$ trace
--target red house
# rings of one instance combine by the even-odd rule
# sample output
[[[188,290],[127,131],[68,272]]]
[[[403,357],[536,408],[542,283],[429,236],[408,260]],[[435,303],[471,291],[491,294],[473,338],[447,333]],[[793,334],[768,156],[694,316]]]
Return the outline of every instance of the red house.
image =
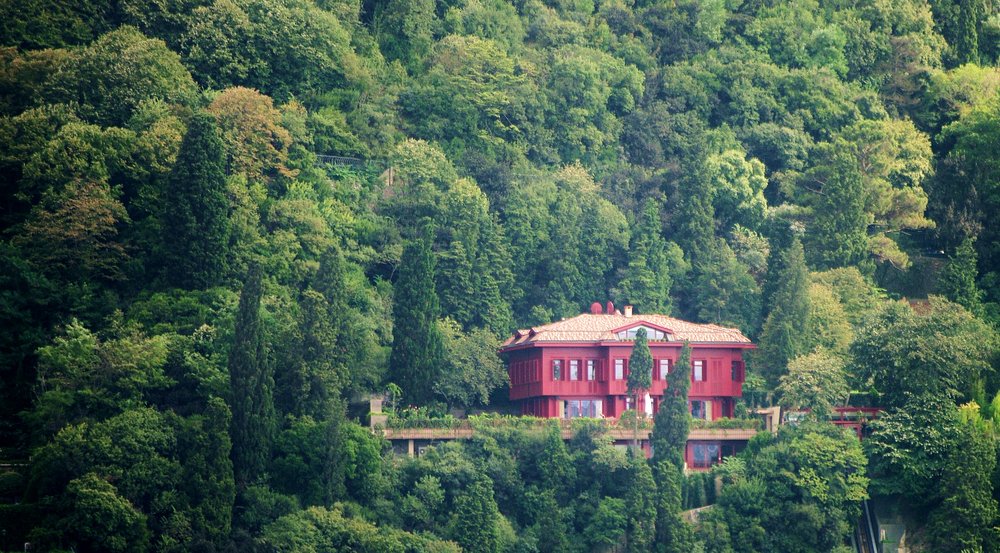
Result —
[[[733,416],[734,403],[741,395],[745,375],[743,353],[755,347],[739,330],[711,324],[697,324],[662,315],[633,313],[629,305],[622,314],[609,302],[606,310],[598,303],[593,304],[589,313],[530,329],[519,330],[503,344],[500,353],[507,360],[510,379],[510,399],[520,401],[522,414],[553,418],[595,417],[600,418],[617,418],[631,406],[632,398],[627,395],[628,365],[636,332],[641,328],[646,329],[653,360],[652,386],[639,408],[650,416],[657,411],[666,387],[666,376],[678,359],[684,342],[690,343],[692,367],[689,406],[692,416],[708,420]],[[721,459],[725,448],[732,444],[688,442],[689,464],[692,468],[706,468]]]

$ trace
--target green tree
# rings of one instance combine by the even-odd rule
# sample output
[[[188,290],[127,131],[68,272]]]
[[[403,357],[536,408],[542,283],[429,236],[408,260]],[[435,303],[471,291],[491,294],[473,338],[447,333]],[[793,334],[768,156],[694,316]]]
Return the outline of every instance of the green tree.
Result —
[[[656,483],[653,478],[652,472],[643,455],[632,452],[630,458],[629,481],[626,488],[624,500],[627,523],[626,528],[626,550],[631,553],[647,552],[651,550],[655,539],[656,506],[655,502],[656,492]]]
[[[846,402],[850,391],[847,381],[843,358],[822,349],[791,359],[788,364],[788,372],[780,377],[780,383],[777,390],[781,395],[779,403],[784,409],[809,409],[811,417],[820,420],[828,419],[833,412],[833,408]]]
[[[437,380],[433,385],[435,392],[445,399],[448,404],[468,408],[477,405],[488,405],[492,392],[508,383],[508,374],[502,362],[496,353],[502,343],[488,330],[475,328],[466,333],[462,331],[458,324],[449,317],[437,322],[445,353],[444,365]]]
[[[263,477],[266,465],[270,458],[273,436],[275,429],[273,397],[274,382],[261,322],[260,311],[262,288],[260,269],[254,265],[250,270],[240,296],[239,308],[236,316],[234,342],[229,357],[229,367],[231,391],[232,422],[231,426],[233,467],[237,484],[243,487],[256,482]]]
[[[476,478],[464,492],[455,499],[455,503],[450,535],[461,547],[463,551],[478,553],[495,553],[498,549],[498,535],[497,520],[501,516],[493,496],[492,482],[486,477]]]
[[[214,397],[209,399],[204,413],[191,416],[179,421],[177,448],[184,473],[181,488],[191,503],[188,515],[191,527],[193,544],[205,542],[221,547],[227,544],[230,536],[233,507],[235,498],[235,487],[231,454],[232,443],[228,432],[232,419],[230,409],[222,398]]]
[[[975,315],[983,315],[982,294],[977,285],[978,267],[977,268],[978,257],[971,238],[966,238],[956,250],[941,272],[938,287],[941,293],[949,300],[963,306]]]
[[[804,553],[834,550],[843,544],[860,514],[860,502],[868,497],[868,480],[865,476],[866,460],[859,441],[852,433],[827,423],[804,423],[794,427],[783,427],[776,437],[761,435],[750,442],[745,453],[746,474],[731,485],[724,487],[716,508],[730,533],[730,542],[736,551],[778,551]]]
[[[67,487],[66,505],[69,515],[64,521],[64,537],[72,546],[87,550],[118,552],[141,552],[146,550],[151,536],[146,524],[146,517],[125,499],[120,496],[114,486],[93,473],[88,473],[82,477],[71,481]]]
[[[662,459],[658,461],[654,458],[653,472],[656,482],[656,532],[655,537],[656,551],[663,553],[682,553],[690,551],[693,546],[693,535],[691,527],[681,518],[682,502],[682,484],[685,477],[682,469],[669,459]]]
[[[735,253],[726,241],[719,237],[712,239],[708,249],[702,250],[699,257],[692,255],[692,267],[681,297],[686,296],[686,310],[694,320],[737,327],[752,335],[760,325],[760,289],[746,266],[737,259]]]
[[[941,396],[922,395],[913,398],[903,406],[891,408],[870,424],[871,436],[863,442],[870,461],[869,473],[872,478],[872,493],[884,495],[898,494],[912,503],[926,509],[932,506],[936,495],[935,490],[943,472],[956,438],[961,431],[957,410],[952,402]]]
[[[933,295],[925,312],[917,313],[905,303],[895,302],[886,304],[869,317],[859,330],[851,349],[854,367],[862,383],[870,382],[881,395],[880,404],[886,407],[901,407],[911,398],[932,395],[954,401],[971,397],[979,379],[990,370],[989,361],[996,354],[997,336],[994,330],[960,306]]]
[[[77,102],[85,119],[107,126],[122,126],[144,101],[161,100],[171,104],[194,105],[197,95],[197,87],[177,54],[169,49],[163,41],[146,37],[133,27],[121,27],[104,35],[80,52],[74,63],[68,64],[66,70],[57,74],[48,86],[50,103]]]
[[[168,179],[164,196],[163,231],[164,270],[168,281],[176,286],[191,289],[209,287],[222,281],[226,273],[226,260],[229,237],[229,209],[224,168],[222,143],[212,117],[206,114],[197,114],[190,121],[175,164]]]
[[[380,20],[380,28],[385,31],[377,37],[388,60],[398,60],[406,67],[414,72],[418,70],[420,64],[433,45],[433,35],[437,22],[434,3],[430,0],[390,0],[384,4],[382,11],[377,16]]]
[[[432,228],[428,225],[422,238],[412,241],[407,245],[400,263],[400,275],[395,287],[393,302],[393,319],[394,323],[393,344],[389,362],[389,378],[402,388],[405,399],[412,404],[423,404],[433,401],[433,390],[445,358],[444,346],[438,326],[439,308],[438,298],[434,285],[435,262],[431,248]]]
[[[777,383],[781,375],[785,373],[790,360],[806,352],[807,338],[803,332],[809,321],[808,273],[806,268],[802,244],[796,239],[789,248],[781,253],[782,258],[780,271],[776,275],[779,285],[772,298],[772,307],[759,338],[760,346],[755,359],[761,372],[773,384]]]
[[[821,269],[827,269],[855,265],[865,259],[868,249],[867,225],[868,221],[864,209],[865,196],[861,173],[856,160],[842,141],[819,148],[816,155],[821,159],[814,168],[804,174],[807,186],[817,186],[822,193],[817,195],[812,206],[813,216],[811,224],[807,227],[805,241],[813,265]]]
[[[653,360],[648,344],[646,328],[640,328],[636,333],[631,354],[629,360],[629,372],[627,382],[627,390],[633,397],[636,415],[634,423],[633,448],[637,448],[638,440],[638,423],[641,413],[645,414],[643,397],[652,384],[652,370]]]
[[[808,287],[809,305],[808,329],[806,333],[810,338],[805,350],[812,351],[821,347],[836,355],[846,356],[853,338],[853,329],[844,306],[836,295],[836,291],[831,287],[818,282],[810,275],[811,283]],[[874,303],[868,307],[875,308]]]
[[[667,244],[663,236],[659,213],[659,207],[656,201],[649,199],[643,205],[639,221],[632,233],[628,263],[624,277],[620,283],[620,295],[642,313],[671,314],[671,303],[670,292],[672,281],[671,269],[667,256]]]
[[[991,478],[996,467],[996,440],[991,426],[979,421],[964,421],[955,437],[956,442],[943,466],[941,477],[937,484],[941,502],[928,517],[928,532],[936,551],[972,551],[983,550],[996,540],[993,529],[998,515],[996,499],[991,495],[992,487]]]
[[[413,550],[437,553],[458,553],[462,550],[454,544],[430,537],[414,535],[394,528],[374,524],[364,519],[348,516],[340,505],[330,509],[319,507],[312,507],[287,514],[267,525],[261,534],[261,541],[276,552],[289,553],[303,550],[324,551],[346,551],[400,553]]]
[[[684,468],[684,452],[688,438],[690,413],[688,405],[688,392],[690,385],[691,363],[691,349],[689,344],[685,343],[681,350],[680,356],[676,364],[672,366],[667,378],[667,386],[663,399],[654,419],[654,426],[650,437],[654,464],[659,466],[664,462],[669,462],[679,470]]]

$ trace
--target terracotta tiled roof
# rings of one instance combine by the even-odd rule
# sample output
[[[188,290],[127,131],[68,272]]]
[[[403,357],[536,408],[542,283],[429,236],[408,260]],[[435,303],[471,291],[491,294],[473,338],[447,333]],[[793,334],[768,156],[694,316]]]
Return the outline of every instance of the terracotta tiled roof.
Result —
[[[680,341],[720,343],[750,343],[749,339],[738,329],[724,327],[713,324],[698,324],[662,315],[650,314],[635,314],[630,317],[620,314],[583,314],[553,323],[518,331],[504,343],[504,348],[528,343],[617,341],[614,330],[643,323],[647,323],[653,326],[672,330],[673,341]]]

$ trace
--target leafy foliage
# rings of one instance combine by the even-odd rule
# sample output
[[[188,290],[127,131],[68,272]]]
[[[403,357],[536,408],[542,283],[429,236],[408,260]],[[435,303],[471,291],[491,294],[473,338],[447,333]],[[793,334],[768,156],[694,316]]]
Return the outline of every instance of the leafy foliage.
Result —
[[[1,547],[29,541],[41,549],[186,551],[292,549],[555,551],[594,549],[745,551],[837,551],[863,486],[856,444],[813,424],[750,443],[742,465],[727,467],[723,492],[695,535],[678,517],[680,507],[713,500],[709,477],[682,477],[690,350],[673,370],[655,422],[653,469],[613,447],[603,425],[578,422],[568,445],[557,428],[533,420],[507,426],[478,420],[475,440],[435,448],[420,460],[389,462],[386,442],[355,422],[362,398],[398,383],[421,425],[446,404],[474,408],[502,395],[506,374],[494,351],[508,332],[578,314],[595,300],[632,303],[638,310],[738,328],[759,343],[753,403],[775,398],[822,413],[843,397],[842,365],[854,391],[874,391],[887,414],[871,426],[872,488],[924,501],[928,539],[942,551],[994,547],[993,433],[968,407],[954,421],[953,403],[994,397],[1000,263],[997,234],[1000,18],[994,1],[880,2],[678,2],[264,0],[67,2],[0,0],[0,377],[0,464],[13,466],[0,490]],[[918,300],[933,290],[954,302]],[[913,307],[884,301],[906,296]],[[942,530],[955,519],[963,532]]]

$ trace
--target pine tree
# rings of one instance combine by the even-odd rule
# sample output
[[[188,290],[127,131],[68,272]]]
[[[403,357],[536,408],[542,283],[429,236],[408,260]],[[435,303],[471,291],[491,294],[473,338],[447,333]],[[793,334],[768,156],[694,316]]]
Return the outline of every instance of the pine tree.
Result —
[[[644,313],[656,313],[669,314],[671,309],[670,291],[672,280],[666,254],[666,242],[663,236],[658,204],[651,199],[644,204],[639,222],[633,233],[628,265],[626,274],[620,285],[623,298]]]
[[[222,143],[213,118],[207,114],[197,114],[191,120],[167,182],[164,196],[163,233],[164,258],[167,280],[174,286],[191,289],[210,287],[220,282],[225,273],[228,240],[230,232],[229,215],[229,202],[226,191],[226,178]]]
[[[444,358],[444,349],[437,323],[439,315],[439,303],[434,284],[434,258],[431,248],[433,229],[428,225],[422,238],[409,243],[404,251],[401,261],[400,275],[395,287],[393,310],[394,334],[389,366],[390,379],[402,388],[405,400],[413,404],[425,404],[433,400],[433,387]]]
[[[640,396],[651,387],[651,378],[653,359],[648,344],[646,328],[640,328],[636,334],[629,362],[629,372],[627,382],[627,392],[633,396],[636,415],[634,423],[633,448],[637,447],[637,440],[639,413],[643,412]]]
[[[955,254],[941,272],[939,284],[939,291],[950,300],[963,306],[971,312],[977,315],[982,315],[983,310],[982,299],[982,293],[977,286],[976,282],[978,271],[978,257],[971,238],[966,238],[956,250]]]
[[[672,366],[667,378],[667,385],[662,402],[654,420],[654,427],[650,437],[653,453],[653,461],[657,464],[665,461],[671,463],[680,470],[684,465],[684,455],[689,429],[688,391],[690,387],[691,359],[691,347],[685,342],[677,363]]]
[[[808,340],[802,329],[807,328],[810,307],[808,293],[809,282],[802,244],[797,238],[788,249],[782,253],[781,268],[777,275],[779,285],[773,296],[770,314],[765,322],[759,342],[760,346],[755,358],[758,367],[772,385],[777,385],[779,377],[786,372],[788,363],[792,359],[807,352]]]
[[[263,476],[266,464],[269,460],[274,431],[273,382],[263,338],[259,311],[262,292],[260,268],[252,265],[241,293],[238,311],[236,317],[234,342],[229,357],[229,366],[231,389],[232,422],[231,426],[233,467],[237,485],[244,486],[256,482]]]

